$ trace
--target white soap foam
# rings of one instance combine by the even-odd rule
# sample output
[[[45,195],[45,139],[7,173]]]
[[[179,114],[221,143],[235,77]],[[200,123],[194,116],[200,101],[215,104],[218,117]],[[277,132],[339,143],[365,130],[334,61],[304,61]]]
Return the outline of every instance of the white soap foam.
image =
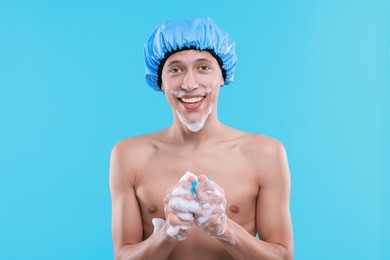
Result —
[[[201,225],[205,223],[210,219],[211,215],[211,213],[214,211],[211,209],[207,209],[209,210],[203,210],[201,216],[197,218],[197,222]]]
[[[222,240],[227,242],[233,246],[236,246],[236,241],[232,239],[228,239],[223,237],[216,237],[217,239]]]
[[[198,180],[197,176],[191,172],[189,171],[188,171],[180,178],[179,182],[188,181],[189,177],[191,176],[195,177],[196,181]]]
[[[167,229],[167,233],[169,236],[173,236],[172,237],[177,235],[179,231],[181,226],[169,226]]]
[[[210,216],[203,216],[203,215],[200,217],[198,217],[197,221],[199,225],[203,225],[205,223],[209,220]]]
[[[226,215],[224,214],[219,217],[219,222],[223,222],[223,223],[220,227],[220,229],[217,235],[216,233],[216,236],[222,236],[225,232],[227,224],[226,217]]]
[[[201,206],[203,209],[209,209],[211,206],[211,204],[209,203],[202,203]]]
[[[216,189],[216,191],[215,189],[213,194],[217,196],[222,196],[223,194],[220,190]]]
[[[167,230],[167,234],[172,237],[175,236],[179,239],[177,240],[184,240],[186,237],[186,235],[180,235],[179,232],[181,230],[187,231],[191,229],[191,227],[189,226],[169,226]]]
[[[193,200],[189,201],[179,197],[173,197],[169,202],[169,206],[177,210],[185,212],[196,212],[200,207],[198,202]]]
[[[194,121],[190,121],[185,118],[178,110],[176,112],[180,121],[191,131],[193,132],[197,132],[201,129],[202,129],[208,117],[211,113],[213,109],[214,108],[211,104],[209,108],[206,112],[200,119]],[[196,90],[190,91],[182,90],[174,91],[170,89],[169,88],[169,93],[173,95],[178,98],[180,98],[186,95],[190,95],[194,96],[198,95],[205,96],[213,91],[212,90],[211,88],[197,88]]]
[[[161,229],[166,222],[166,221],[160,218],[153,218],[152,221],[153,227],[154,225],[154,229],[153,233],[157,233],[160,229],[161,231]]]
[[[191,229],[191,226],[187,226],[183,225],[179,228],[182,230],[187,231]]]
[[[172,195],[175,196],[180,196],[188,194],[191,194],[191,191],[187,189],[185,189],[182,187],[177,187],[172,191]]]
[[[190,120],[192,121],[187,120],[177,109],[176,114],[177,114],[179,119],[189,130],[193,132],[197,132],[202,129],[208,117],[211,113],[213,109],[213,107],[211,104],[209,108],[206,112],[202,117],[197,120]]]
[[[199,95],[204,96],[212,92],[212,89],[210,88],[203,88],[201,89],[197,89],[193,91],[189,91],[183,90],[174,91],[170,89],[169,88],[169,93],[170,93],[178,98],[180,98],[186,95]]]
[[[176,236],[178,240],[182,241],[186,239],[186,236],[176,235],[178,236]]]
[[[182,220],[185,221],[193,221],[194,219],[193,213],[178,212],[176,215]]]

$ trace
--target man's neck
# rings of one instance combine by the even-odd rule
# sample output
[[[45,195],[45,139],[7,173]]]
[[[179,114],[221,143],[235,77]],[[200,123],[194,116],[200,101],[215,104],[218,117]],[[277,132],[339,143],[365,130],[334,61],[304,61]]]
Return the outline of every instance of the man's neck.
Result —
[[[198,132],[193,132],[189,129],[175,117],[175,120],[169,131],[170,138],[174,143],[178,143],[198,146],[199,145],[206,143],[216,138],[221,135],[221,131],[223,130],[224,126],[219,120],[215,114],[211,114],[205,123],[203,127]]]

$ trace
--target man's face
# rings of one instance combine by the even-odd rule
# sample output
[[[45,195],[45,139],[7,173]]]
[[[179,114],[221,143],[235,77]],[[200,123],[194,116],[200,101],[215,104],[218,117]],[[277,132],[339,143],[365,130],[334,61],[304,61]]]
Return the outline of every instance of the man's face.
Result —
[[[196,132],[202,128],[207,118],[216,106],[220,87],[224,81],[220,67],[216,59],[208,51],[188,50],[184,50],[176,53],[170,56],[164,65],[162,72],[162,87],[172,108],[178,116],[181,122],[187,126],[191,131]]]

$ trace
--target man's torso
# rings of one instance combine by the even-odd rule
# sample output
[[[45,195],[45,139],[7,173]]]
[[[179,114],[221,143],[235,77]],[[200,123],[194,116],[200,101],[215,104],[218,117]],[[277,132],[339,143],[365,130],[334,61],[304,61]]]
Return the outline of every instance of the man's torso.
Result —
[[[229,134],[214,143],[190,148],[186,146],[163,141],[160,134],[142,136],[141,147],[132,153],[137,153],[133,178],[130,178],[140,207],[143,225],[143,239],[148,238],[153,232],[152,218],[159,218],[165,219],[163,199],[168,189],[178,182],[180,178],[185,172],[189,171],[197,175],[204,174],[209,177],[224,189],[227,201],[226,213],[229,218],[239,224],[251,234],[256,235],[256,202],[260,187],[259,180],[261,176],[261,152],[257,154],[256,147],[260,136],[232,130]],[[188,259],[231,259],[228,254],[217,240],[206,235],[194,225],[187,239],[179,243],[171,254],[170,259],[182,259],[183,255]]]

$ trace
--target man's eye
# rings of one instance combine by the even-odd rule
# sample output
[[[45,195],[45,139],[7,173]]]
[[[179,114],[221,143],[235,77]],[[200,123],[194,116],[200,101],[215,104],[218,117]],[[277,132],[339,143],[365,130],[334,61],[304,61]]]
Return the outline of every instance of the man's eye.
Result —
[[[171,73],[176,73],[180,71],[180,68],[173,68],[168,71]]]
[[[210,67],[205,65],[201,65],[203,66],[200,66],[200,70],[202,71],[206,71],[210,69]]]

